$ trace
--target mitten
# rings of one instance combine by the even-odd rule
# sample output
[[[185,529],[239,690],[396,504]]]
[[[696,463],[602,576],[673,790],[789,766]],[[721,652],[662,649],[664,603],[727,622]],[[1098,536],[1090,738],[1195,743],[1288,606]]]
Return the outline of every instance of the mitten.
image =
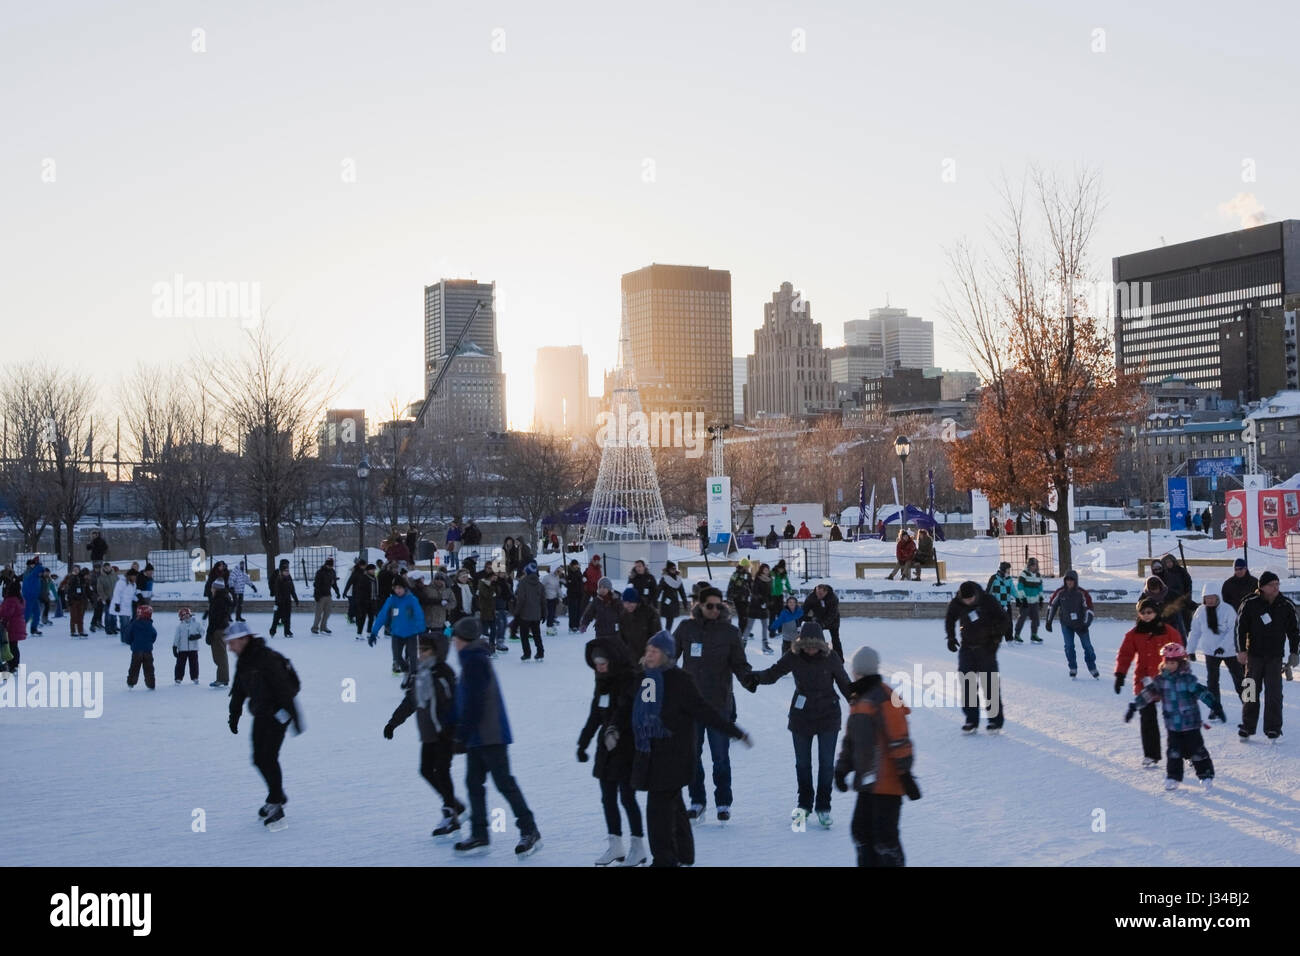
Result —
[[[1126,677],[1125,673],[1115,673],[1114,690],[1115,694],[1121,694],[1123,689],[1123,685]]]
[[[239,719],[237,715],[232,715],[229,719],[229,727],[233,735],[238,733],[237,727]]]
[[[1124,723],[1132,722],[1131,721],[1138,708],[1136,703],[1130,703],[1127,708],[1124,717]]]
[[[584,763],[589,760],[589,756],[584,748],[579,747],[577,750],[577,761]]]
[[[392,740],[394,735],[394,726],[391,721],[385,725],[383,729],[383,735],[385,739]]]
[[[959,645],[957,640],[954,636],[947,639],[947,647],[950,652],[957,652],[959,649]]]
[[[368,640],[368,645],[373,648],[376,644],[377,638],[373,635],[371,635]]]
[[[737,739],[748,749],[752,749],[753,745],[752,737],[741,728],[737,727],[740,732],[740,736]]]
[[[847,772],[836,772],[834,779],[835,786],[838,791],[843,793],[848,791],[847,776]]]
[[[909,799],[913,801],[921,799],[921,791],[910,771],[901,775],[900,780]]]
[[[1045,629],[1048,633],[1052,633],[1052,622],[1048,620],[1045,624]]]

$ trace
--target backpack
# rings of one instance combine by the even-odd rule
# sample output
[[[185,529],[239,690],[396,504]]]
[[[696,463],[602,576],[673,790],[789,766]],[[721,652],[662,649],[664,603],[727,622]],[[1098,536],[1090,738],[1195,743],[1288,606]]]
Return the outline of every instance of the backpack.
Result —
[[[284,686],[291,690],[291,697],[297,697],[301,686],[299,678],[289,659],[277,651],[271,650],[275,669],[274,673]]]

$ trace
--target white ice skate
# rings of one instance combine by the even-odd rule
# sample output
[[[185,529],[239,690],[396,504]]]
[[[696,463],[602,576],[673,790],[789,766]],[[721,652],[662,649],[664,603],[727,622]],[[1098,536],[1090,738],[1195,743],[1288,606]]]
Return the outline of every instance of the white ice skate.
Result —
[[[631,837],[628,850],[623,862],[619,866],[628,867],[634,867],[643,865],[647,863],[648,857],[641,837]]]
[[[609,866],[614,863],[623,861],[625,857],[621,835],[610,834],[608,838],[609,844],[607,850],[595,860],[595,865],[601,867]]]
[[[1167,777],[1164,783],[1164,789],[1167,791],[1173,791],[1178,789],[1179,785],[1179,781]]]

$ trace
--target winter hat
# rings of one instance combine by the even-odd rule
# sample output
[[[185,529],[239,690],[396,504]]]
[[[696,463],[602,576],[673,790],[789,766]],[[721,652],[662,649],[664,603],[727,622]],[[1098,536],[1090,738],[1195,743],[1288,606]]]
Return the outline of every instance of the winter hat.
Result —
[[[747,567],[751,564],[748,558],[741,558],[738,563],[738,567]]]
[[[1070,569],[1063,575],[1063,580],[1073,580],[1077,585],[1078,579],[1078,574],[1074,569]]]
[[[851,660],[851,669],[854,674],[862,677],[875,675],[879,674],[879,654],[873,649],[867,646],[862,646],[853,656]]]
[[[957,597],[961,599],[967,599],[979,595],[979,585],[972,581],[965,581],[960,586],[957,592]]]
[[[233,622],[227,629],[224,636],[224,641],[228,643],[237,638],[246,638],[254,636],[252,631],[244,622]]]
[[[418,641],[418,647],[419,651],[432,651],[436,652],[436,643],[433,636],[421,636]]]
[[[646,646],[652,646],[657,648],[671,661],[675,659],[676,655],[676,648],[675,641],[671,634],[665,630],[661,630],[649,639]]]
[[[178,609],[178,615],[181,620],[185,620],[192,616],[192,610],[188,607],[182,607]]]
[[[629,603],[637,603],[640,599],[640,595],[636,588],[630,585],[622,591],[622,601]]]
[[[1237,558],[1234,562],[1234,569],[1244,569],[1248,567],[1246,559],[1241,558]]]
[[[706,586],[700,590],[698,600],[702,603],[710,598],[714,598],[723,599],[723,594],[718,589],[710,586]]]
[[[1270,571],[1264,571],[1259,577],[1258,584],[1261,588],[1266,585],[1280,580],[1277,574]]]
[[[1160,591],[1166,589],[1163,580],[1155,576],[1151,576],[1146,581],[1146,589],[1149,591]]]
[[[535,562],[530,562],[524,567],[525,574],[537,574],[539,570],[537,563]]]
[[[453,636],[458,639],[470,642],[478,640],[482,633],[478,619],[471,616],[466,616],[457,621],[453,629]]]
[[[1010,570],[1012,566],[1010,562],[1004,561],[999,564],[999,571],[1006,572]]]
[[[1181,643],[1175,642],[1171,642],[1161,647],[1161,655],[1163,659],[1168,660],[1182,659],[1186,657],[1186,649]]]
[[[153,612],[152,607],[148,604],[141,603],[137,608],[136,614],[138,618],[149,620],[151,620]]]
[[[800,628],[799,635],[799,639],[822,640],[823,634],[821,626],[817,622],[809,620],[803,622]]]
[[[597,590],[603,589],[612,590],[612,582],[610,578],[606,577],[602,577],[598,579],[597,586]]]

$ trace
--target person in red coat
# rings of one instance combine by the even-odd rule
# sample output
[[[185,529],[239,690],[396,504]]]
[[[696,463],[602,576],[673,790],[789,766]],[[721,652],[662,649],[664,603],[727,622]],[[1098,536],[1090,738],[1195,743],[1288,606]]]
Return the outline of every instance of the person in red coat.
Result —
[[[597,591],[597,586],[604,573],[601,567],[601,561],[599,555],[593,555],[584,573],[584,593],[589,598],[594,597]]]
[[[1005,534],[1009,536],[1015,534],[1015,525],[1013,520],[1008,516],[1004,524],[1004,528]]]
[[[1134,693],[1142,693],[1145,678],[1154,678],[1159,674],[1162,662],[1161,648],[1170,642],[1185,643],[1180,633],[1160,618],[1160,604],[1151,598],[1142,598],[1137,605],[1137,623],[1126,634],[1117,655],[1114,688],[1116,694],[1121,694],[1129,663],[1136,661],[1134,672]],[[1146,707],[1141,710],[1141,738],[1144,756],[1142,767],[1157,769],[1161,760],[1160,736],[1156,707]]]
[[[813,536],[806,523],[801,521],[800,526],[795,536],[798,539],[804,540],[811,539]]]
[[[912,564],[916,551],[916,543],[905,528],[900,530],[896,546],[896,555],[897,565],[887,577],[892,580],[897,572],[902,571],[902,580],[908,580],[911,574]]]
[[[7,647],[8,653],[0,653],[0,658],[9,658],[0,663],[0,668],[16,672],[20,663],[19,642],[26,639],[25,612],[25,604],[21,596],[21,585],[16,580],[5,589],[3,602],[0,602],[0,646]]]

